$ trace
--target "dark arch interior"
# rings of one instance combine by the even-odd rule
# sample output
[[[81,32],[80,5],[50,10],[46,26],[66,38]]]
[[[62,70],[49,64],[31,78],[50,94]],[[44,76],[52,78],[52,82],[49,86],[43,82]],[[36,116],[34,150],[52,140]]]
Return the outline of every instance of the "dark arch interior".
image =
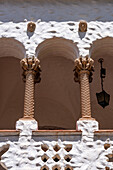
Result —
[[[94,60],[95,71],[93,77],[93,81],[91,84],[91,99],[92,111],[92,115],[99,123],[100,130],[101,129],[113,129],[113,38],[104,38],[106,39],[99,40],[94,43],[92,51],[91,56]],[[98,93],[102,91],[101,87],[100,74],[100,65],[98,61],[99,58],[104,58],[103,67],[106,68],[106,77],[104,80],[104,89],[109,95],[110,93],[110,101],[109,105],[104,108],[103,108],[98,104],[96,96],[96,93]]]
[[[41,63],[41,67],[42,71],[41,76],[42,81],[38,84],[36,85],[35,98],[36,103],[35,106],[35,117],[38,121],[39,125],[39,129],[76,129],[76,122],[80,116],[80,99],[79,84],[74,82],[74,75],[73,71],[74,67],[74,59],[78,57],[78,49],[75,43],[72,41],[63,38],[59,38],[53,37],[55,38],[48,39],[43,42],[38,46],[36,50],[36,54],[39,59]]]
[[[23,112],[24,94],[24,83],[22,82],[22,78],[21,73],[22,75],[22,70],[20,64],[20,60],[16,58],[12,57],[1,57],[0,60],[0,80],[1,78],[0,85],[0,129],[15,129],[15,124],[17,120],[23,116]]]
[[[61,56],[51,57],[47,56],[49,57],[42,59],[40,57],[42,71],[41,76],[42,79],[40,83],[35,85],[35,103],[36,101],[35,108],[35,117],[39,124],[39,129],[54,129],[52,130],[59,129],[75,129],[76,127],[76,121],[79,119],[80,115],[80,99],[79,84],[74,82],[74,75],[73,70],[74,66],[74,62]]]

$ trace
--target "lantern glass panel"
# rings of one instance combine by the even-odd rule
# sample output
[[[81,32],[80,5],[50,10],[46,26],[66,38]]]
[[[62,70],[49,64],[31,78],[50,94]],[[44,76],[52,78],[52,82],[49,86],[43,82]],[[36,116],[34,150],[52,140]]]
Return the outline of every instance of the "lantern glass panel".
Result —
[[[108,105],[109,105],[110,95],[108,94],[103,90],[102,92],[98,93],[96,93],[98,104],[100,104],[103,108]]]

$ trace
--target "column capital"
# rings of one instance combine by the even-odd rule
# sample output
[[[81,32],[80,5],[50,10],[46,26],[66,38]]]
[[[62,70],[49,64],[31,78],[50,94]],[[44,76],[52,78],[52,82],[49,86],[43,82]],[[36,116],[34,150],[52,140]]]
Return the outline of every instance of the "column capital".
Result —
[[[20,63],[24,71],[23,72],[23,80],[26,81],[26,75],[29,73],[35,74],[34,75],[35,80],[34,78],[35,82],[35,83],[39,83],[41,79],[40,76],[41,69],[40,68],[40,62],[37,58],[33,56],[34,57],[29,57],[28,59],[28,57],[21,60]]]
[[[83,57],[85,58],[79,57],[81,58],[77,58],[75,61],[75,70],[74,68],[75,75],[74,73],[75,77],[75,79],[74,77],[75,82],[80,82],[80,80],[79,75],[83,73],[87,73],[89,76],[89,82],[92,82],[92,71],[94,71],[94,60],[88,57]]]

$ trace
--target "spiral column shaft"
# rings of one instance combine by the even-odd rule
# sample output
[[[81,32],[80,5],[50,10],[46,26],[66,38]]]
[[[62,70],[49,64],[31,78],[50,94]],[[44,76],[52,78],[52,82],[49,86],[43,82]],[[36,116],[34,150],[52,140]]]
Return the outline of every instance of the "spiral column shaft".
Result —
[[[24,117],[28,116],[33,117],[34,117],[34,74],[30,71],[29,70],[26,76],[26,80],[25,91],[24,106]]]
[[[80,89],[81,103],[81,110],[82,118],[90,118],[91,116],[91,108],[90,95],[89,80],[89,76],[88,71],[81,71],[80,74]]]
[[[23,119],[34,119],[34,89],[35,83],[39,83],[41,79],[40,76],[40,67],[39,63],[40,63],[38,59],[34,57],[30,58],[25,58],[20,61],[22,62],[20,62],[23,69],[23,76],[25,83],[25,90],[24,105],[24,115]]]
[[[92,71],[94,71],[94,61],[90,58],[86,57],[84,58],[79,58],[75,60],[75,68],[74,70],[75,74],[74,72],[75,77],[74,78],[75,82],[79,82],[80,84],[80,88],[81,104],[81,112],[82,118],[80,119],[94,119],[91,116],[91,107],[90,90],[89,84],[92,80]]]

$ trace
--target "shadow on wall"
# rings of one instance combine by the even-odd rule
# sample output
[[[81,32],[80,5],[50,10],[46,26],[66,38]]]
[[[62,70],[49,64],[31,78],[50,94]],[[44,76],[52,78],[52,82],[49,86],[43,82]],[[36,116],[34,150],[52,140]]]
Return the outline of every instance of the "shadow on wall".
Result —
[[[93,81],[91,84],[91,96],[92,112],[92,116],[99,122],[100,128],[101,129],[113,129],[113,92],[113,55],[113,38],[107,37],[102,39],[101,39],[94,42],[91,49],[90,54],[90,55],[94,60],[95,71],[93,77]],[[110,101],[109,105],[104,108],[104,109],[99,105],[97,101],[96,94],[97,93],[101,92],[101,88],[100,71],[100,65],[98,61],[99,58],[104,58],[103,67],[106,68],[106,77],[104,80],[104,89],[109,95],[110,93]]]
[[[22,78],[21,73],[22,75],[22,70],[20,64],[20,59],[19,59],[12,57],[1,57],[0,60],[0,77],[2,81],[1,80],[0,87],[0,129],[15,129],[15,124],[17,120],[23,116],[23,112],[24,96],[24,83],[22,82]]]
[[[0,38],[0,76],[1,80],[0,87],[0,129],[15,129],[15,124],[17,120],[23,116],[23,110],[24,90],[24,83],[22,82],[22,78],[21,73],[22,75],[22,70],[20,66],[20,59],[24,58],[25,54],[25,49],[22,43],[12,38]]]
[[[62,57],[55,58],[48,58],[41,60],[42,71],[41,75],[42,79],[40,83],[35,86],[35,95],[36,93],[35,100],[36,104],[35,105],[35,116],[36,120],[38,120],[40,129],[75,129],[77,119],[79,118],[80,109],[79,96],[79,87],[77,83],[75,84],[73,77],[73,72],[72,68],[74,67],[74,63],[70,60],[70,61]]]

